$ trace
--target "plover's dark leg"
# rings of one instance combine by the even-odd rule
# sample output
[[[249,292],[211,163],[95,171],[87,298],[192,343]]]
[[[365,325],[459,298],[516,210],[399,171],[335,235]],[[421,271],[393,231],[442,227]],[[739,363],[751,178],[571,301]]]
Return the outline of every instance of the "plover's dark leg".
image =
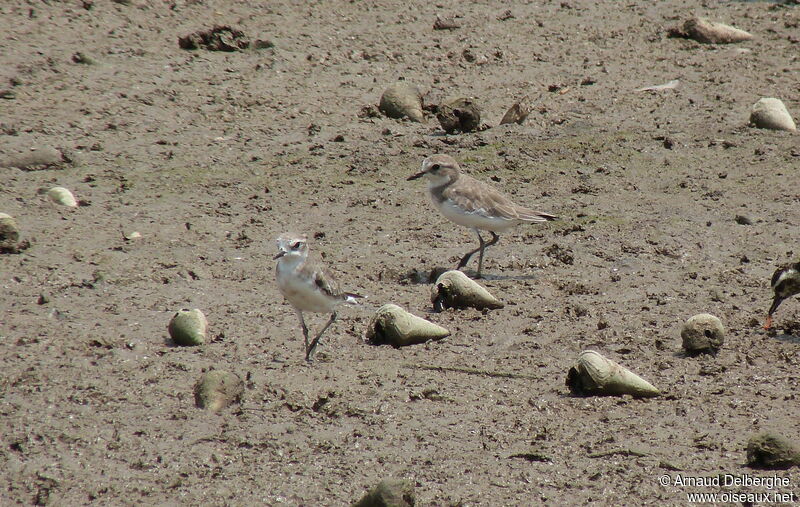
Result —
[[[310,362],[315,349],[319,341],[323,334],[333,323],[336,320],[337,316],[336,312],[333,312],[329,320],[322,329],[312,341],[310,345],[306,350],[306,360]]]
[[[485,248],[496,244],[499,240],[499,236],[492,231],[488,231],[492,234],[492,240],[487,243],[481,241],[481,245],[479,257],[479,263],[478,270],[476,278],[482,278],[482,266]]]
[[[481,236],[478,229],[473,229],[478,237],[479,241],[479,247],[469,252],[463,256],[457,268],[460,269],[466,265],[473,254],[480,252],[479,257],[479,264],[476,278],[481,278],[483,257],[485,248],[496,244],[499,240],[499,235],[498,235],[492,231],[489,231],[493,238],[489,242],[485,242]]]
[[[296,312],[300,322],[305,344],[305,350],[308,350],[309,343],[308,340],[308,329],[304,321],[303,315],[301,311],[297,310],[296,311]]]
[[[480,234],[478,229],[472,229],[478,237],[480,245],[479,247],[466,253],[462,258],[459,263],[457,269],[460,269],[466,266],[472,255],[482,250],[484,246],[484,241]]]

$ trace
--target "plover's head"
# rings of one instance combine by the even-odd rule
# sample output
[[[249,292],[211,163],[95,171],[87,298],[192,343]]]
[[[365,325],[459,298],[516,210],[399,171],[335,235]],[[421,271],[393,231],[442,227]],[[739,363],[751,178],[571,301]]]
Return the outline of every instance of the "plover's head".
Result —
[[[450,155],[434,155],[425,159],[422,163],[421,171],[407,178],[407,180],[413,180],[424,176],[429,182],[431,186],[437,186],[452,182],[458,177],[459,171],[459,165]]]
[[[278,252],[274,259],[278,259],[285,256],[301,258],[306,258],[308,254],[308,246],[306,236],[287,233],[277,238]]]
[[[775,293],[788,297],[798,293],[800,290],[800,263],[793,263],[776,270],[771,281],[771,286]]]

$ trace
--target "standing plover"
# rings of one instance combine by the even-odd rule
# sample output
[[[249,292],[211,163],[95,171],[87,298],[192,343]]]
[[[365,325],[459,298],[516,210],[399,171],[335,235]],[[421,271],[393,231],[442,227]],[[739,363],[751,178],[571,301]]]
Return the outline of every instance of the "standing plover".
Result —
[[[279,252],[273,259],[278,259],[276,270],[276,278],[280,290],[286,299],[294,308],[299,318],[305,342],[306,361],[310,361],[316,347],[321,337],[337,318],[336,307],[342,303],[355,304],[359,295],[340,292],[334,279],[323,269],[308,261],[309,252],[306,237],[289,234],[284,234],[277,239]],[[309,343],[308,329],[304,321],[303,311],[322,313],[330,313],[331,317],[314,339]]]
[[[481,278],[484,249],[497,243],[501,233],[521,223],[534,223],[555,220],[556,216],[517,205],[496,189],[467,175],[460,172],[459,164],[449,155],[434,155],[424,160],[420,172],[406,179],[412,180],[425,176],[430,184],[428,189],[434,204],[444,216],[454,223],[471,228],[478,235],[479,247],[465,254],[458,265],[458,269],[463,268],[474,253],[479,252],[477,278]],[[488,230],[493,238],[486,243],[478,230]]]
[[[764,329],[769,329],[772,325],[772,316],[782,302],[793,295],[800,294],[800,262],[795,262],[778,268],[774,273],[771,280],[771,284],[774,294],[774,300],[768,312],[767,320],[764,325]]]

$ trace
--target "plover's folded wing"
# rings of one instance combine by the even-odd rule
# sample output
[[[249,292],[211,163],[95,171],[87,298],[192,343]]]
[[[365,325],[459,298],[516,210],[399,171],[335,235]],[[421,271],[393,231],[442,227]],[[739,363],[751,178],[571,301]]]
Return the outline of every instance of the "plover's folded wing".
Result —
[[[442,193],[442,197],[466,213],[479,215],[491,218],[501,218],[514,219],[508,212],[513,212],[513,202],[494,188],[466,175],[462,174],[455,184],[449,186]]]
[[[308,271],[309,277],[317,288],[327,296],[335,299],[339,299],[349,304],[358,304],[357,300],[364,297],[358,294],[341,291],[337,282],[331,273],[320,266],[310,265],[307,264],[305,267]]]
[[[533,221],[537,222],[556,219],[554,215],[537,211],[518,205],[502,193],[493,187],[468,176],[462,174],[457,183],[444,191],[442,196],[468,213],[474,213],[489,218],[512,220]]]
[[[327,296],[334,298],[341,298],[342,296],[339,290],[338,285],[333,276],[322,267],[311,262],[306,262],[302,267],[299,273],[300,277],[310,281],[320,291]]]
[[[558,219],[557,216],[552,214],[534,210],[520,206],[517,206],[516,209],[517,216],[522,220],[530,222],[538,222],[549,221]]]

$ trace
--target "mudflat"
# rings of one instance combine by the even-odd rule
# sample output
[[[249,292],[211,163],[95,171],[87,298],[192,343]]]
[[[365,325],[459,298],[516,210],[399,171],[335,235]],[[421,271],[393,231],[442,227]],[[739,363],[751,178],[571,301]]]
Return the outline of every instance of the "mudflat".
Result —
[[[779,491],[798,495],[798,468],[773,473],[746,467],[745,443],[752,434],[769,429],[797,439],[800,300],[786,300],[775,315],[775,332],[761,329],[772,298],[769,279],[776,267],[799,257],[799,135],[748,126],[751,106],[762,97],[779,97],[796,118],[800,111],[799,7],[765,3],[664,1],[639,5],[614,2],[321,2],[56,0],[0,4],[4,36],[0,49],[0,212],[13,216],[28,248],[0,255],[0,441],[0,498],[3,504],[75,505],[82,504],[345,505],[386,477],[413,480],[418,505],[684,504],[691,492],[765,492],[764,486],[688,487],[687,477],[778,475],[791,481]],[[429,272],[451,267],[478,242],[471,231],[448,222],[430,204],[423,181],[405,181],[435,152],[454,156],[466,173],[497,187],[519,203],[560,216],[559,221],[516,228],[487,250],[481,284],[506,305],[501,309],[431,311]],[[344,308],[308,364],[296,315],[277,290],[274,275],[275,238],[286,230],[308,235],[312,255],[326,264],[345,290],[368,296],[360,307]],[[431,105],[462,96],[479,105],[485,130],[445,135],[431,109],[420,123],[374,115],[383,90],[399,81],[417,86]],[[659,398],[575,397],[564,384],[569,370],[583,350],[596,350],[661,389]],[[400,348],[370,345],[363,340],[372,314],[390,302],[452,331],[444,340]],[[215,413],[195,408],[194,385],[208,369],[232,371],[246,383],[242,401]],[[686,356],[681,348],[680,326],[699,312],[719,316],[727,332],[717,355]],[[668,36],[669,28],[700,15],[751,32],[751,41],[716,45]],[[202,347],[178,347],[168,338],[167,323],[180,308],[200,308],[208,319],[208,338]],[[227,25],[216,48],[182,49],[179,38]],[[506,110],[527,95],[532,110],[524,124],[498,125]],[[80,203],[76,208],[55,205],[43,191],[66,186]],[[313,333],[328,316],[307,316]],[[677,80],[675,87],[636,91]]]

